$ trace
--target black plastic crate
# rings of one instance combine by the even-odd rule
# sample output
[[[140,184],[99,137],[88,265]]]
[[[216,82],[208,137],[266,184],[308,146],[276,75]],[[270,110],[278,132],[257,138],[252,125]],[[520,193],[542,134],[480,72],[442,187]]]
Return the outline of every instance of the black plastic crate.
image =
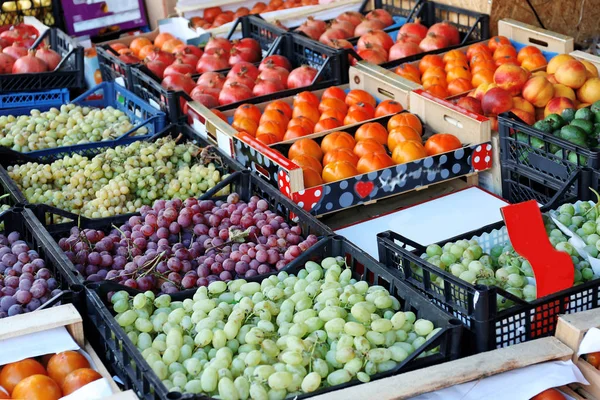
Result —
[[[42,23],[47,26],[54,26],[62,29],[64,27],[62,13],[62,9],[60,0],[53,0],[47,2],[21,2],[10,0],[0,0],[1,11],[0,16],[0,26],[13,25],[24,22],[24,17],[28,16],[37,18]]]
[[[460,344],[463,329],[460,323],[432,305],[428,300],[395,277],[372,258],[342,237],[334,235],[314,246],[301,256],[302,263],[288,273],[296,273],[303,268],[305,262],[312,259],[318,260],[330,256],[343,256],[352,270],[354,279],[366,281],[373,285],[381,285],[400,301],[403,311],[414,311],[418,318],[427,318],[442,330],[400,364],[394,370],[374,375],[370,379],[373,380],[453,360],[462,356]],[[113,283],[100,283],[87,286],[87,310],[94,336],[99,336],[99,354],[106,355],[105,362],[112,366],[119,376],[125,383],[126,388],[135,390],[142,399],[210,399],[204,395],[182,394],[169,394],[167,389],[142,357],[139,351],[116,322],[111,312],[104,301],[110,291],[119,290]],[[331,387],[327,387],[309,394],[294,396],[295,399],[303,399],[360,384],[356,379],[345,384]],[[178,301],[191,297],[193,294],[177,294],[171,297]],[[423,356],[423,352],[439,347],[440,351],[436,354]]]
[[[554,196],[561,191],[565,184],[555,180],[537,175],[514,165],[506,163],[501,165],[502,171],[502,197],[506,199],[509,203],[517,203],[529,200],[535,200],[542,204],[548,204]],[[574,184],[569,186],[568,195],[574,196],[581,189],[585,189],[585,187],[579,184],[579,180],[575,180]],[[582,171],[580,170],[573,173],[577,176],[577,172]]]
[[[503,181],[509,178],[509,172],[504,169],[511,164],[539,180],[556,182],[560,186],[566,182],[573,173],[582,168],[600,169],[600,149],[588,149],[552,135],[543,132],[525,123],[510,112],[499,115],[498,120],[498,126],[500,142],[500,151]],[[503,185],[503,192],[505,189],[506,181]]]
[[[553,335],[559,315],[600,307],[600,279],[588,282],[530,302],[526,302],[495,286],[472,285],[433,265],[420,257],[426,250],[426,246],[415,242],[392,231],[388,231],[378,234],[377,238],[380,262],[395,272],[399,278],[428,297],[437,306],[460,319],[468,328],[467,342],[472,353],[491,350],[542,337]],[[595,197],[588,187],[598,189],[600,185],[600,174],[588,169],[574,174],[562,188],[551,196],[542,209],[544,211],[557,208],[564,203],[579,200],[589,200]],[[485,242],[488,246],[510,242],[502,221],[436,243],[441,246],[446,243],[464,239],[468,240],[477,237],[480,244]],[[516,303],[511,307],[501,311],[497,310],[498,295],[507,298]],[[573,186],[578,186],[578,194],[574,198],[570,193]],[[442,278],[444,282],[441,286],[435,283],[436,276]],[[419,268],[423,275],[414,273],[413,267]],[[524,200],[539,199],[532,197]]]
[[[50,28],[42,35],[36,41],[32,47],[36,46],[43,41],[47,40],[51,48],[61,55],[63,59],[55,71],[53,71],[31,74],[8,74],[0,75],[0,93],[68,88],[66,89],[79,89],[85,87],[84,72],[84,49],[73,39],[57,28]]]
[[[296,224],[302,228],[302,234],[305,238],[310,234],[314,234],[321,238],[331,234],[331,230],[309,215],[300,207],[293,203],[261,179],[247,171],[237,171],[232,174],[206,193],[198,198],[202,200],[210,199],[215,200],[224,200],[227,196],[216,196],[220,190],[229,186],[230,193],[237,192],[241,199],[247,202],[253,196],[257,196],[268,201],[270,210],[276,211],[279,215],[283,216],[288,223],[296,219]],[[136,213],[112,217],[93,219],[81,217],[76,214],[45,205],[37,205],[33,208],[39,220],[44,222],[44,226],[56,243],[60,238],[69,236],[70,229],[75,226],[85,229],[95,229],[107,232],[126,223],[132,215],[140,215]],[[84,283],[84,278],[75,268],[72,262],[61,252],[60,257],[72,273],[77,276],[77,282]],[[285,268],[294,268],[298,264],[295,260]],[[257,277],[261,278],[271,274],[266,274]],[[196,291],[194,289],[190,289],[184,292]]]
[[[7,172],[1,165],[0,167],[0,215],[5,211],[7,207],[20,206],[24,204],[23,198],[19,197],[20,193],[13,193],[11,185],[8,185],[7,182],[10,182]]]

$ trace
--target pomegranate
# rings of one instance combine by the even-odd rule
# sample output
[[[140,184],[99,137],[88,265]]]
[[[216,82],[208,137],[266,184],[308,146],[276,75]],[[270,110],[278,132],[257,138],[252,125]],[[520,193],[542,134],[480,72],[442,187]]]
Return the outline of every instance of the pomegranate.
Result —
[[[198,78],[197,83],[199,85],[207,85],[211,83],[213,83],[216,87],[221,88],[222,88],[226,80],[226,78],[221,74],[217,72],[211,72],[213,71],[204,73]]]
[[[219,104],[218,99],[208,94],[200,93],[194,93],[194,91],[193,90],[190,96],[193,100],[198,102],[208,108],[214,108],[219,106]]]
[[[58,53],[51,49],[47,46],[42,46],[42,48],[38,50],[35,55],[38,58],[44,61],[47,65],[50,71],[54,71],[62,59],[62,58]]]
[[[147,61],[153,61],[157,60],[162,62],[166,65],[170,65],[171,64],[175,61],[175,57],[173,54],[160,50],[154,50],[147,55],[145,59]]]
[[[354,32],[355,27],[351,22],[347,21],[333,21],[331,24],[330,28],[343,30],[346,34],[346,38],[352,37]]]
[[[309,16],[305,22],[303,23],[307,25],[307,26],[315,28],[323,32],[327,29],[327,23],[324,21],[315,19],[311,16]]]
[[[17,59],[28,54],[28,49],[24,47],[15,44],[12,45],[3,49],[2,52],[9,55],[14,58]]]
[[[348,38],[348,36],[344,30],[333,28],[329,28],[331,29],[327,29],[319,38],[318,41],[322,43],[327,43],[332,41],[333,40],[337,40],[344,39]]]
[[[237,82],[225,83],[218,100],[220,105],[224,105],[238,102],[246,100],[253,96],[252,90],[248,88],[248,87]]]
[[[259,66],[258,69],[260,71],[265,68],[267,64],[272,63],[276,65],[286,69],[286,70],[291,71],[292,69],[292,65],[290,61],[285,57],[280,55],[270,55],[272,56],[265,57]]]
[[[37,73],[44,72],[48,71],[48,67],[46,63],[42,60],[36,57],[35,58],[36,50],[30,50],[28,54],[16,60],[13,66],[12,71],[13,74],[24,73]]]
[[[296,29],[296,32],[301,32],[305,34],[308,37],[314,40],[318,40],[318,39],[322,34],[322,33],[318,28],[311,26],[305,25],[301,25],[300,27]]]
[[[227,75],[227,77],[233,76],[240,72],[243,72],[249,76],[254,80],[259,76],[259,70],[254,64],[246,62],[241,62],[235,64],[232,68]]]
[[[405,24],[400,28],[399,33],[401,36],[402,34],[409,35],[419,37],[421,40],[425,38],[428,32],[428,28],[420,23],[420,20],[417,18],[414,22],[410,22]]]
[[[35,40],[34,38],[23,38],[25,39],[15,41],[13,44],[24,47],[28,49],[34,44]]]
[[[355,27],[361,23],[364,19],[364,17],[361,13],[357,12],[349,11],[350,12],[345,12],[339,15],[336,19],[338,21],[347,21],[351,23]]]
[[[401,34],[399,35],[398,35],[396,43],[411,42],[417,45],[419,45],[422,39],[420,37],[408,34]]]
[[[421,48],[416,44],[412,42],[400,42],[392,46],[389,52],[388,61],[391,61],[417,54],[422,53]]]
[[[199,60],[199,56],[196,55],[187,49],[182,49],[184,50],[177,51],[173,54],[177,57],[175,58],[180,58],[184,63],[195,66]]]
[[[37,38],[39,35],[39,31],[32,25],[27,24],[23,23],[21,23],[14,26],[14,30],[15,30],[21,33],[25,37]]]
[[[190,65],[185,63],[179,58],[172,64],[167,67],[164,71],[164,76],[166,76],[176,74],[182,74],[182,75],[195,73],[194,72],[195,70],[193,66]]]
[[[134,55],[133,52],[129,51],[130,52],[124,52],[118,56],[119,59],[127,64],[136,64],[140,62],[139,58]]]
[[[361,36],[367,33],[372,30],[378,30],[385,28],[385,27],[384,23],[378,20],[370,19],[372,20],[365,20],[362,22],[357,26],[356,27],[354,32],[354,36]]]
[[[10,46],[11,44],[7,41],[4,39],[0,38],[0,48],[4,48]]]
[[[374,64],[382,64],[388,60],[387,54],[384,49],[379,46],[375,45],[367,44],[366,47],[358,51],[357,53],[362,59],[370,62]]]
[[[9,55],[4,53],[0,53],[0,74],[8,74],[12,73],[12,69],[15,62],[15,59]]]
[[[228,40],[225,38],[216,38],[212,37],[207,43],[204,48],[205,53],[206,52],[211,49],[216,49],[223,50],[228,52],[230,51],[232,47],[232,43]]]
[[[284,68],[278,66],[273,63],[267,63],[260,73],[258,78],[265,80],[272,80],[282,82],[287,82],[288,77],[290,73]]]
[[[213,96],[217,100],[221,91],[222,87],[218,87],[212,82],[207,85],[197,85],[195,89],[198,93],[207,94]]]
[[[290,72],[287,81],[287,87],[290,89],[308,86],[312,84],[318,72],[318,70],[312,67],[304,65]]]
[[[286,89],[281,81],[265,80],[258,78],[253,90],[253,96],[261,96],[277,92]]]
[[[238,72],[237,74],[230,76],[228,74],[228,77],[226,83],[233,82],[237,82],[242,84],[246,86],[251,89],[253,88],[256,80],[249,75],[244,72]]]
[[[259,43],[255,39],[247,38],[242,38],[244,39],[234,41],[233,44],[233,48],[240,50],[246,49],[251,51],[256,54],[257,58],[258,57],[257,61],[260,60],[260,57],[262,50]]]
[[[429,32],[424,40],[420,41],[419,47],[425,52],[440,49],[448,46],[449,45],[447,40],[444,36],[440,36],[434,33]]]
[[[250,62],[250,63],[259,61],[261,53],[259,52],[257,53],[253,51],[246,48],[239,49],[235,47],[231,50],[228,61],[230,65],[234,65],[240,62]]]
[[[360,37],[357,43],[357,49],[359,50],[364,48],[367,43],[378,45],[386,50],[386,54],[390,49],[394,44],[394,42],[390,36],[385,32],[381,30],[373,30]]]
[[[367,20],[376,20],[381,22],[384,23],[384,27],[386,27],[390,26],[394,24],[394,22],[393,18],[390,13],[383,9],[375,9],[367,14],[366,17]]]
[[[22,33],[24,32],[13,29],[10,29],[0,33],[0,38],[4,39],[5,40],[10,44],[12,44],[17,41],[21,41],[27,38],[28,37]]]
[[[334,39],[329,43],[327,44],[333,47],[338,49],[343,48],[349,49],[355,47],[350,42],[344,39]]]
[[[433,33],[446,39],[449,45],[458,45],[460,42],[460,37],[458,29],[452,24],[449,22],[445,21],[443,22],[434,24],[429,28],[428,33]]]
[[[163,79],[165,70],[168,66],[162,62],[158,60],[153,60],[155,61],[150,61],[145,64],[148,69],[161,80]]]
[[[175,50],[176,55],[177,53],[192,54],[199,58],[203,55],[203,50],[196,46],[183,44],[181,44],[177,46],[176,45]]]
[[[196,66],[196,71],[200,73],[210,71],[216,71],[225,69],[229,67],[228,59],[226,53],[217,51],[215,54],[209,54],[205,53],[199,60]]]
[[[175,75],[169,75],[164,78],[160,85],[168,90],[177,91],[183,91],[188,94],[193,90],[196,85],[190,75],[173,74]]]

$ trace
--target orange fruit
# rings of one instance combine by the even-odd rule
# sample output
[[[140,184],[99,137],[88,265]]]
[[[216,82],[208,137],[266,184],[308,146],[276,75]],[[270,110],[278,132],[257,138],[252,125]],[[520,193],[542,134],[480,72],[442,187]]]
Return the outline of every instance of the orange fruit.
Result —
[[[48,362],[47,368],[48,370],[48,375],[61,386],[66,376],[73,371],[80,368],[89,368],[90,364],[84,356],[75,351],[65,351],[54,355]]]
[[[40,374],[47,375],[46,371],[40,363],[33,359],[26,359],[12,363],[6,364],[0,371],[0,385],[10,393],[11,393],[17,384],[21,381],[30,376]]]

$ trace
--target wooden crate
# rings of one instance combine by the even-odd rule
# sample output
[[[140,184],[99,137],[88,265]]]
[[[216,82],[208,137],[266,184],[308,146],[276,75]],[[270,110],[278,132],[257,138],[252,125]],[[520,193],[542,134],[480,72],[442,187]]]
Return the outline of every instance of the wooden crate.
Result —
[[[313,400],[337,400],[360,399],[395,400],[405,399],[464,383],[473,381],[512,370],[548,361],[569,360],[574,351],[553,336],[483,353],[457,360],[387,378],[314,397]]]
[[[114,394],[120,396],[113,398],[121,400],[137,398],[134,393],[121,393],[121,391],[91,345],[86,340],[84,334],[82,318],[75,307],[71,304],[67,304],[47,309],[39,310],[33,313],[27,313],[11,317],[9,323],[0,324],[0,341],[29,334],[43,331],[63,326],[67,329],[77,344],[89,355],[96,367],[97,372],[101,374],[103,378],[106,378]]]
[[[557,325],[555,336],[573,350],[573,361],[579,368],[584,376],[591,385],[585,387],[586,391],[596,398],[600,398],[600,371],[587,362],[584,358],[577,355],[580,344],[588,330],[591,328],[600,328],[600,310],[595,309],[572,314],[560,316]]]

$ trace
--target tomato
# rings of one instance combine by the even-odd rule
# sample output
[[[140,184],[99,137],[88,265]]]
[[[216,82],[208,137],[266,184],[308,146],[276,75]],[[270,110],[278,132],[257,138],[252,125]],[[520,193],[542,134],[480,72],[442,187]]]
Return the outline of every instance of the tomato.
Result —
[[[428,155],[433,155],[438,154],[457,149],[462,148],[462,144],[459,139],[455,136],[451,134],[442,133],[438,133],[433,135],[426,141],[425,146]]]
[[[503,36],[493,36],[488,42],[488,47],[492,53],[499,47],[502,45],[510,45],[511,43],[509,39]]]
[[[444,62],[442,58],[438,55],[432,55],[427,55],[423,57],[419,63],[418,67],[421,74],[423,73],[430,68],[435,67],[439,67],[443,68],[444,66]]]
[[[90,368],[81,368],[74,371],[67,375],[62,386],[62,391],[64,396],[68,395],[89,383],[102,378],[102,376],[96,371]]]
[[[344,101],[337,98],[324,98],[326,99],[322,99],[320,103],[318,108],[321,113],[325,112],[327,110],[331,109],[335,109],[345,113],[348,111],[348,107]]]
[[[321,161],[323,157],[323,152],[321,148],[318,143],[311,139],[304,138],[295,142],[290,148],[288,152],[288,158],[291,159],[295,158],[300,155],[309,155],[315,158],[319,161]]]
[[[600,367],[600,352],[593,352],[595,353],[590,353],[586,355],[586,359],[588,363],[589,363],[597,369]]]
[[[323,170],[322,175],[323,181],[328,183],[349,178],[358,175],[357,169],[354,165],[347,161],[336,161],[326,165]]]
[[[421,135],[423,134],[423,128],[420,119],[416,115],[409,113],[401,113],[391,117],[387,124],[387,128],[388,132],[392,131],[395,128],[401,126],[407,126],[411,127]]]
[[[297,165],[302,168],[309,167],[314,169],[319,172],[319,175],[322,171],[322,166],[320,162],[315,158],[309,155],[303,154],[301,154],[290,160]]]
[[[356,143],[355,139],[351,135],[346,132],[341,131],[339,132],[333,132],[324,137],[321,143],[321,147],[324,153],[340,148],[344,148],[353,149]]]
[[[323,166],[333,162],[338,161],[347,161],[354,165],[358,164],[359,157],[354,153],[352,149],[344,148],[339,148],[328,152],[324,155],[323,162]]]
[[[350,107],[355,104],[360,103],[367,103],[373,106],[373,109],[376,105],[376,101],[374,97],[367,92],[359,89],[355,89],[350,91],[347,95],[345,100],[346,104]]]
[[[308,119],[308,118],[300,116],[301,117],[296,117],[291,119],[288,125],[288,130],[293,127],[296,126],[300,126],[309,134],[314,132],[314,129],[315,123]]]
[[[278,142],[282,140],[276,135],[269,133],[261,133],[256,135],[256,139],[260,142],[266,145],[270,145]]]
[[[292,108],[289,104],[282,100],[277,100],[272,102],[265,108],[265,112],[271,110],[278,110],[284,113],[288,119],[292,119]]]
[[[303,183],[305,188],[308,188],[321,185],[323,184],[323,180],[321,176],[321,173],[313,168],[309,167],[303,167]]]
[[[401,164],[416,160],[423,158],[427,156],[426,150],[420,141],[409,140],[398,143],[394,150],[392,154],[392,160],[397,164]]]
[[[544,391],[533,397],[531,400],[565,400],[565,396],[564,396],[557,390],[552,388]]]
[[[163,48],[162,47],[166,42],[175,38],[172,34],[165,32],[161,33],[159,33],[154,40],[154,45],[159,48]]]
[[[62,396],[61,390],[58,384],[51,378],[45,375],[37,374],[24,379],[15,387],[12,393],[12,397],[15,399],[34,400],[59,400]]]
[[[372,139],[367,139],[361,141],[356,144],[353,150],[354,154],[360,158],[370,153],[386,153],[384,146]]]
[[[295,108],[297,104],[305,102],[310,104],[317,108],[319,104],[319,99],[314,93],[307,91],[298,94],[294,97],[294,101],[293,102]]]
[[[283,141],[287,141],[293,139],[305,136],[313,132],[307,132],[302,126],[296,125],[295,126],[289,127],[288,128],[284,135],[283,140]]]
[[[65,351],[54,355],[48,362],[48,375],[60,385],[62,384],[66,375],[75,370],[81,368],[89,368],[90,366],[86,358],[81,354],[75,351]]]
[[[25,359],[17,362],[6,364],[0,372],[0,385],[10,393],[11,393],[17,384],[22,380],[30,376],[38,374],[47,375],[46,371],[40,363],[33,359]]]
[[[339,127],[343,125],[342,124],[341,122],[335,118],[327,118],[325,119],[320,119],[317,123],[314,128],[314,133],[322,132],[334,129]]]
[[[389,155],[385,153],[371,153],[367,154],[360,158],[357,165],[357,169],[359,173],[366,173],[390,167],[395,164]]]
[[[305,102],[300,102],[302,103],[295,104],[293,110],[293,118],[299,117],[301,116],[306,118],[310,120],[315,124],[320,120],[320,114],[317,107],[319,107]]]
[[[260,109],[256,106],[251,104],[243,104],[238,107],[234,113],[234,120],[241,118],[250,118],[258,123],[261,117],[261,113]]]
[[[388,133],[386,129],[379,123],[374,122],[370,123],[367,123],[361,126],[355,133],[355,137],[356,141],[359,141],[368,139],[372,139],[383,145],[387,144]]]
[[[276,122],[283,127],[287,127],[289,122],[289,118],[285,115],[283,111],[276,109],[270,110],[265,110],[260,119],[259,123],[262,124],[268,121]]]
[[[371,119],[368,113],[360,109],[354,109],[350,111],[349,111],[345,118],[344,119],[343,124],[346,125],[350,125],[354,124]]]
[[[273,121],[267,121],[261,124],[260,124],[256,132],[256,136],[261,135],[267,133],[271,134],[275,136],[279,139],[278,141],[282,140],[286,130],[285,125],[282,125],[277,122]]]
[[[379,117],[387,115],[395,114],[403,110],[403,106],[398,102],[394,100],[385,100],[378,105],[375,110],[375,117]]]
[[[340,100],[345,101],[346,96],[346,92],[342,89],[338,87],[332,86],[324,91],[322,95],[321,100],[323,100],[327,98],[336,98]]]
[[[421,142],[421,137],[418,132],[411,127],[407,126],[399,126],[394,129],[390,131],[387,139],[387,144],[389,149],[393,152],[399,143],[410,140]]]

